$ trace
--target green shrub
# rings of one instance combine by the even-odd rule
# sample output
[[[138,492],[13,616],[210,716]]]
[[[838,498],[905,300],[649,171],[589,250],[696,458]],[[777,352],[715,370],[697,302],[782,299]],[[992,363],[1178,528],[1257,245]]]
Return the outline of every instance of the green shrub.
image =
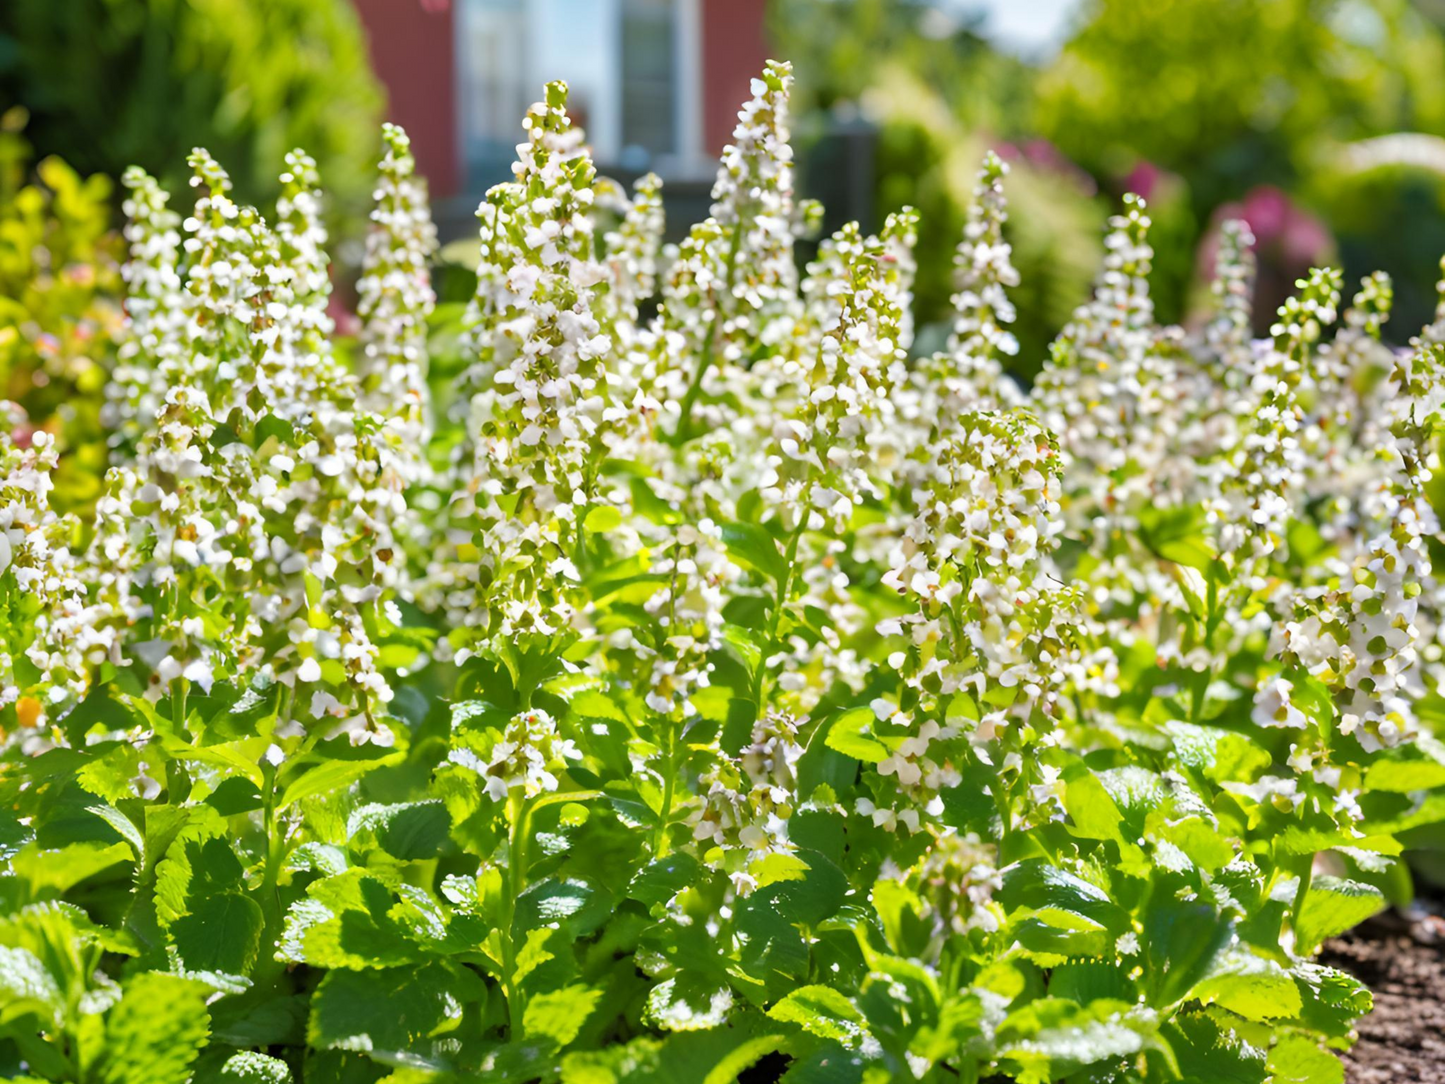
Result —
[[[22,102],[31,112],[30,138],[43,154],[58,154],[82,172],[119,173],[126,165],[137,164],[178,188],[185,183],[184,158],[195,145],[204,145],[228,162],[233,177],[249,200],[268,204],[276,197],[275,164],[292,146],[305,145],[332,178],[333,210],[359,218],[364,211],[381,101],[356,13],[344,0],[9,0],[0,7],[0,102]]]

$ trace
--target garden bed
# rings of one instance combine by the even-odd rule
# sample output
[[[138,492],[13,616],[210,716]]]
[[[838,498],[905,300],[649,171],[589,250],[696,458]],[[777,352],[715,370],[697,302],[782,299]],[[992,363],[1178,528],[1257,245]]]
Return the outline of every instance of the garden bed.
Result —
[[[1408,920],[1392,913],[1371,921],[1326,945],[1320,962],[1349,971],[1370,987],[1374,996],[1374,1010],[1358,1022],[1359,1041],[1345,1057],[1347,1084],[1438,1084],[1445,1081],[1445,922],[1433,914]]]

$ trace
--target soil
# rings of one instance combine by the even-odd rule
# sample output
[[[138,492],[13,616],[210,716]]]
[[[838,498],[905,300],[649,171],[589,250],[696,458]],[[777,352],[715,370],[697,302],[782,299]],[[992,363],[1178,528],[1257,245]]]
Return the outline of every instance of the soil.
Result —
[[[1351,972],[1370,988],[1374,996],[1374,1010],[1358,1023],[1359,1041],[1344,1057],[1347,1084],[1445,1084],[1445,922],[1436,916],[1415,915],[1411,920],[1395,915],[1382,916],[1327,944],[1320,962]]]

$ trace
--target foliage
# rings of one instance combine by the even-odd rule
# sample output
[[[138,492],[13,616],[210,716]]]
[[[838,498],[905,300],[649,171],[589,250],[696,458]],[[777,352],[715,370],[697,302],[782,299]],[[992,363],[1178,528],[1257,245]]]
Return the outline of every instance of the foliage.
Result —
[[[1358,275],[1381,264],[1402,280],[1402,316],[1424,320],[1434,300],[1426,288],[1445,235],[1435,223],[1445,194],[1439,178],[1414,167],[1379,169],[1357,178],[1339,162],[1339,149],[1373,136],[1403,131],[1445,135],[1445,112],[1431,87],[1445,58],[1445,32],[1411,0],[1268,0],[1170,0],[1166,3],[1096,0],[1084,9],[1077,32],[1037,80],[1033,126],[1068,156],[1099,176],[1123,177],[1142,159],[1184,177],[1196,217],[1203,223],[1220,207],[1259,184],[1277,185],[1321,215],[1343,242],[1347,270]]]
[[[173,186],[184,184],[184,156],[199,142],[228,162],[239,186],[250,198],[268,203],[276,197],[275,164],[293,145],[306,145],[332,178],[333,213],[360,218],[366,202],[380,101],[357,15],[346,0],[72,0],[14,0],[0,7],[0,101],[24,102],[32,112],[32,138],[43,151],[60,155],[82,172],[118,172],[124,164],[138,164]]]
[[[1252,237],[1241,222],[1223,231],[1214,318],[1197,336],[1156,322],[1149,218],[1138,196],[1111,220],[1095,294],[1074,312],[1031,393],[1006,377],[1017,272],[1004,233],[1007,163],[985,156],[957,247],[949,336],[931,353],[912,340],[917,213],[897,212],[874,237],[845,225],[800,269],[794,243],[818,216],[793,193],[786,64],[767,66],[719,167],[711,216],[663,250],[659,181],[645,177],[631,195],[597,176],[558,83],[528,112],[514,175],[481,206],[478,285],[472,302],[439,313],[425,272],[436,241],[404,132],[388,126],[360,291],[365,327],[355,347],[334,338],[316,163],[288,155],[274,222],[232,199],[229,176],[204,150],[190,156],[196,203],[181,232],[154,179],[131,172],[127,317],[113,380],[114,461],[92,521],[52,508],[53,443],[44,435],[0,443],[0,616],[5,823],[0,823],[0,1066],[10,1078],[67,1081],[734,1081],[1178,1081],[1340,1079],[1334,1056],[1371,1000],[1357,981],[1312,960],[1317,947],[1402,892],[1399,832],[1441,820],[1445,753],[1420,724],[1438,713],[1442,594],[1429,566],[1441,529],[1426,495],[1445,395],[1445,323],[1400,355],[1379,342],[1394,294],[1376,275],[1343,307],[1339,272],[1317,269],[1281,308],[1270,340],[1251,341]]]
[[[120,240],[109,228],[111,183],[104,176],[81,177],[63,161],[51,156],[37,164],[34,182],[26,184],[30,151],[20,131],[26,118],[23,110],[13,109],[0,117],[0,391],[25,409],[32,424],[50,431],[69,454],[60,479],[62,508],[94,501],[105,466],[105,444],[96,405],[102,401],[113,338],[121,321],[118,267]]]

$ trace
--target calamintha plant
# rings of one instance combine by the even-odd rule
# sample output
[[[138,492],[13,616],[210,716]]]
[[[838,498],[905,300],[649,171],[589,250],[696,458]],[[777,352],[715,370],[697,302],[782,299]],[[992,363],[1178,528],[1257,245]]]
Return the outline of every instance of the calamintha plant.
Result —
[[[127,295],[105,413],[112,464],[92,518],[53,508],[54,444],[10,406],[0,431],[0,799],[0,1073],[75,1084],[613,1082],[1333,1082],[1369,992],[1313,958],[1323,941],[1409,893],[1397,834],[1445,816],[1445,757],[1426,724],[1439,716],[1444,594],[1429,565],[1440,534],[1429,487],[1445,390],[1445,315],[1402,352],[1381,343],[1391,286],[1373,275],[1342,314],[1340,275],[1320,269],[1282,309],[1271,340],[1250,340],[1251,238],[1240,222],[1224,228],[1212,321],[1194,333],[1154,322],[1146,207],[1132,196],[1110,226],[1105,267],[1031,390],[1012,383],[1005,162],[986,158],[958,251],[953,331],[936,355],[912,350],[911,294],[918,215],[900,211],[874,237],[850,224],[800,268],[794,243],[819,217],[794,195],[786,64],[767,66],[718,171],[711,214],[679,246],[663,246],[661,182],[647,176],[631,194],[597,175],[559,83],[527,115],[514,174],[482,203],[477,293],[454,329],[440,329],[428,275],[435,235],[404,132],[387,127],[353,343],[334,335],[318,172],[301,151],[286,158],[274,220],[236,202],[221,164],[194,152],[195,206],[184,209],[139,169],[129,172]],[[434,343],[459,343],[453,379],[428,373]]]

